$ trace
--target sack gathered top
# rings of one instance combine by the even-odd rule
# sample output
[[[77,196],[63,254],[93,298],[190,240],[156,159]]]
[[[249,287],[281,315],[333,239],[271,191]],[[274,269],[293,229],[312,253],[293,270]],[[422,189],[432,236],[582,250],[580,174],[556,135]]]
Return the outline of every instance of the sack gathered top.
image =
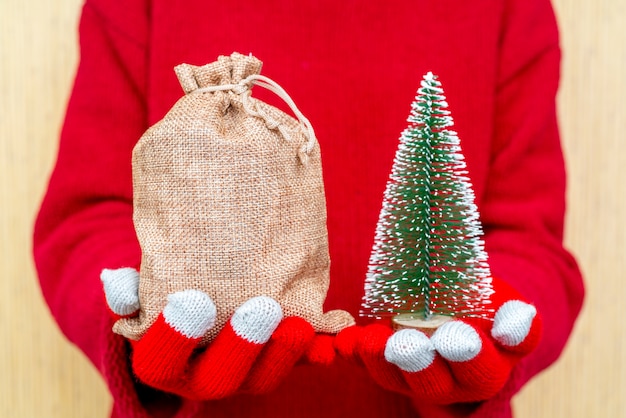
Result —
[[[175,71],[185,94],[160,121],[146,131],[133,150],[133,177],[134,223],[142,251],[139,288],[140,312],[139,317],[119,319],[113,330],[129,339],[138,340],[156,319],[166,304],[168,294],[190,289],[203,291],[215,302],[217,309],[216,325],[203,337],[203,344],[211,341],[240,305],[254,296],[269,296],[280,303],[285,316],[299,316],[310,322],[317,332],[335,333],[355,322],[350,314],[340,309],[323,313],[323,304],[328,289],[330,264],[326,223],[326,208],[319,147],[312,126],[281,87],[260,74],[262,62],[252,56],[233,53],[205,66],[178,65]],[[297,118],[251,96],[252,85],[270,89],[289,104]]]

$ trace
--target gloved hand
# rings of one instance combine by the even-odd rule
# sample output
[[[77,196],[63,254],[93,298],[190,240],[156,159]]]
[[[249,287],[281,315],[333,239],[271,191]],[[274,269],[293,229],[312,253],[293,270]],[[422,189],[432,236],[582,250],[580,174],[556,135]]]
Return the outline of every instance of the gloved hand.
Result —
[[[262,296],[252,298],[239,307],[215,339],[204,349],[196,350],[202,337],[215,324],[216,306],[207,294],[196,290],[186,290],[169,295],[167,304],[155,322],[140,340],[132,342],[132,367],[135,374],[142,382],[152,387],[190,399],[203,400],[218,399],[240,392],[260,394],[273,390],[291,370],[295,363],[304,356],[310,360],[321,363],[331,362],[334,352],[331,344],[325,338],[317,339],[311,325],[302,318],[294,317],[283,318],[281,306],[271,298]],[[136,315],[139,308],[138,288],[139,280],[138,272],[130,267],[114,270],[104,269],[101,275],[108,307],[116,319]]]
[[[493,318],[483,319],[469,318],[452,320],[439,327],[431,337],[416,329],[393,330],[389,325],[378,323],[362,327],[356,326],[344,329],[336,338],[335,345],[340,355],[362,363],[376,382],[386,389],[410,396],[417,402],[440,405],[464,402],[473,402],[489,399],[499,392],[507,381],[514,366],[537,346],[541,332],[541,322],[535,307],[525,302],[521,296],[505,282],[494,278],[493,284],[495,293],[491,297],[494,313]]]

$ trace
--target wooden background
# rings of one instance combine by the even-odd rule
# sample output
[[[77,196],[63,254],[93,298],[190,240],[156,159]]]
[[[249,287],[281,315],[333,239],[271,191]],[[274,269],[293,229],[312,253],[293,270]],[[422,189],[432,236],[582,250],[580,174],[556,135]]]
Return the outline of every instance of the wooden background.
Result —
[[[584,312],[565,354],[557,364],[526,387],[515,402],[518,417],[555,418],[626,417],[626,356],[620,350],[626,346],[626,308],[623,276],[624,272],[626,219],[624,176],[626,165],[626,119],[623,114],[626,100],[626,2],[622,0],[555,0],[565,54],[562,89],[559,98],[564,144],[570,175],[567,243],[577,255],[586,274],[588,295]],[[107,417],[110,399],[98,375],[77,349],[66,342],[51,319],[39,292],[30,255],[30,236],[33,219],[54,159],[58,133],[77,58],[76,26],[80,7],[80,0],[0,0],[0,383],[0,417]]]

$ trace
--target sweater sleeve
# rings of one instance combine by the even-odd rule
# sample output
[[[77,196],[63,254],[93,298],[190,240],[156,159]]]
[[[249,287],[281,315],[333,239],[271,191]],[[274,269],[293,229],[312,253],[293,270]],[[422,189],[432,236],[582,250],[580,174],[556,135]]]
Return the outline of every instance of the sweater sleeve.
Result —
[[[99,273],[103,269],[140,265],[140,251],[132,222],[132,200],[131,155],[133,146],[146,128],[145,90],[146,78],[147,7],[143,1],[124,2],[117,6],[109,4],[106,8],[100,6],[98,1],[88,1],[83,8],[80,25],[80,60],[61,135],[57,160],[35,224],[33,250],[43,295],[59,327],[69,340],[80,348],[104,376],[117,401],[116,391],[134,396],[129,402],[137,402],[133,389],[120,392],[121,386],[132,386],[127,366],[127,353],[123,339],[111,332],[112,322],[106,309]]]
[[[522,361],[514,372],[506,390],[510,397],[529,379],[555,361],[565,345],[581,307],[583,296],[583,285],[580,272],[574,259],[563,246],[563,235],[565,208],[565,170],[559,136],[555,101],[560,75],[560,51],[557,27],[549,0],[511,1],[507,2],[502,30],[496,96],[494,136],[487,187],[481,206],[481,214],[485,229],[485,238],[493,274],[507,281],[535,304],[543,319],[544,331],[539,348]]]

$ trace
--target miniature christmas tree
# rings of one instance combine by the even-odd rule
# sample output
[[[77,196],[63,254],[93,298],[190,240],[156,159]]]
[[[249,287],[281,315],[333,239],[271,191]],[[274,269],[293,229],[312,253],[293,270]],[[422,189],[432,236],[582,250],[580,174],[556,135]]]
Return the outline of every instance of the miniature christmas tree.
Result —
[[[403,314],[415,319],[428,320],[435,315],[454,316],[484,316],[488,311],[488,300],[491,293],[491,276],[482,239],[482,230],[471,184],[467,175],[466,166],[457,134],[449,129],[453,124],[441,84],[431,72],[423,78],[408,120],[409,126],[402,134],[384,196],[384,200],[378,223],[366,281],[363,313],[369,316],[380,317]]]

